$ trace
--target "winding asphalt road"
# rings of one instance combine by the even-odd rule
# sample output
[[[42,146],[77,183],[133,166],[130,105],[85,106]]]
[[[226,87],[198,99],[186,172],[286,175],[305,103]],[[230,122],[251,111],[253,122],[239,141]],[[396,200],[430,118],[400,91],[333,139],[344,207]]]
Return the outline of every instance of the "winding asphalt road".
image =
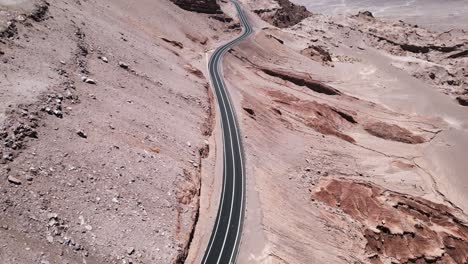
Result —
[[[245,177],[243,159],[243,150],[238,123],[236,119],[235,111],[233,107],[225,84],[223,80],[221,67],[223,55],[233,46],[237,43],[243,40],[252,33],[252,29],[245,16],[240,5],[236,0],[231,1],[235,6],[239,16],[240,22],[243,27],[243,33],[232,41],[217,48],[210,58],[208,66],[213,89],[215,93],[220,113],[223,139],[223,155],[224,159],[223,170],[223,180],[222,191],[216,219],[210,239],[201,264],[228,264],[236,262],[242,230],[245,206]]]

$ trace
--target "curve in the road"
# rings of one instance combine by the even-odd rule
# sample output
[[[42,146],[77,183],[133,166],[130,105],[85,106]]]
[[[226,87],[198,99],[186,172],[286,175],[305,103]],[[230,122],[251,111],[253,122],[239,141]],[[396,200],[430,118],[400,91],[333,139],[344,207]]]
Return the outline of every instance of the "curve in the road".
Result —
[[[243,148],[235,112],[223,79],[220,66],[224,54],[233,46],[237,43],[243,40],[252,33],[252,29],[247,20],[240,5],[236,0],[230,1],[235,5],[240,21],[243,27],[243,33],[239,36],[231,41],[217,48],[210,58],[208,66],[213,89],[215,93],[221,118],[221,124],[223,139],[223,181],[220,202],[215,222],[212,233],[202,260],[202,264],[228,264],[236,262],[240,239],[242,232],[245,204],[245,177],[243,161]]]

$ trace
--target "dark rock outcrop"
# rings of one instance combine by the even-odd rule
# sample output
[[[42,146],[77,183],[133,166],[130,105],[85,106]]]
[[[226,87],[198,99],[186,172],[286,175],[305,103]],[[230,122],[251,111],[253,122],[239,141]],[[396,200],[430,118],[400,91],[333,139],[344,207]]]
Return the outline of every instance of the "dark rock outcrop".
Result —
[[[330,86],[309,78],[284,71],[272,69],[267,69],[265,68],[260,70],[264,71],[263,72],[271,76],[283,79],[283,80],[288,81],[296,85],[300,86],[304,86],[315,92],[324,94],[329,95],[341,95],[340,91]]]
[[[362,11],[358,13],[358,16],[364,16],[374,18],[373,14],[369,11]]]
[[[446,58],[448,58],[452,59],[461,58],[468,57],[468,50],[464,50],[464,51],[459,52],[451,55]]]
[[[371,12],[369,11],[361,11],[356,15],[355,16],[355,17],[364,19],[368,21],[371,21],[375,19],[375,18]]]
[[[468,94],[463,95],[459,96],[456,98],[459,104],[463,106],[468,106]]]
[[[281,8],[269,9],[262,9],[254,10],[255,13],[259,15],[262,19],[275,26],[281,28],[285,28],[290,27],[299,23],[304,19],[310,16],[311,14],[304,6],[296,5],[292,3],[288,0],[276,0]]]
[[[212,14],[222,14],[222,12],[219,5],[216,0],[171,0],[172,2],[181,8],[185,10],[201,13]]]
[[[301,55],[302,54],[308,57],[309,57],[314,60],[324,62],[331,62],[332,60],[330,53],[322,47],[313,45],[310,45],[309,47],[301,51]]]

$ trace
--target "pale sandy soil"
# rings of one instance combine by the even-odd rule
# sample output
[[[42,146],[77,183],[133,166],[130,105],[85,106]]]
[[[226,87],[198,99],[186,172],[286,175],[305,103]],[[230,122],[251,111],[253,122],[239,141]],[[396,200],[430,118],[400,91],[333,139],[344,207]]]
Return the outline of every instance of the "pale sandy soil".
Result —
[[[420,25],[428,28],[440,30],[449,30],[455,28],[468,28],[468,5],[466,1],[462,0],[448,0],[444,1],[432,0],[394,0],[390,1],[380,0],[317,0],[293,0],[292,2],[306,6],[310,11],[334,16],[339,15],[346,15],[355,14],[361,11],[367,10],[373,12],[377,17],[387,19],[401,19],[407,22]]]

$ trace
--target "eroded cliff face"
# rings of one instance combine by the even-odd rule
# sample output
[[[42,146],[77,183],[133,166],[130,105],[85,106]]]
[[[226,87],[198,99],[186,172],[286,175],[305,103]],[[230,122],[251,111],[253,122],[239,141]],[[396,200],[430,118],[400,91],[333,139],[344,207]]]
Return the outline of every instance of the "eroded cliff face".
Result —
[[[171,0],[172,2],[180,7],[185,10],[192,11],[200,13],[213,14],[221,14],[222,12],[219,5],[216,0]]]

